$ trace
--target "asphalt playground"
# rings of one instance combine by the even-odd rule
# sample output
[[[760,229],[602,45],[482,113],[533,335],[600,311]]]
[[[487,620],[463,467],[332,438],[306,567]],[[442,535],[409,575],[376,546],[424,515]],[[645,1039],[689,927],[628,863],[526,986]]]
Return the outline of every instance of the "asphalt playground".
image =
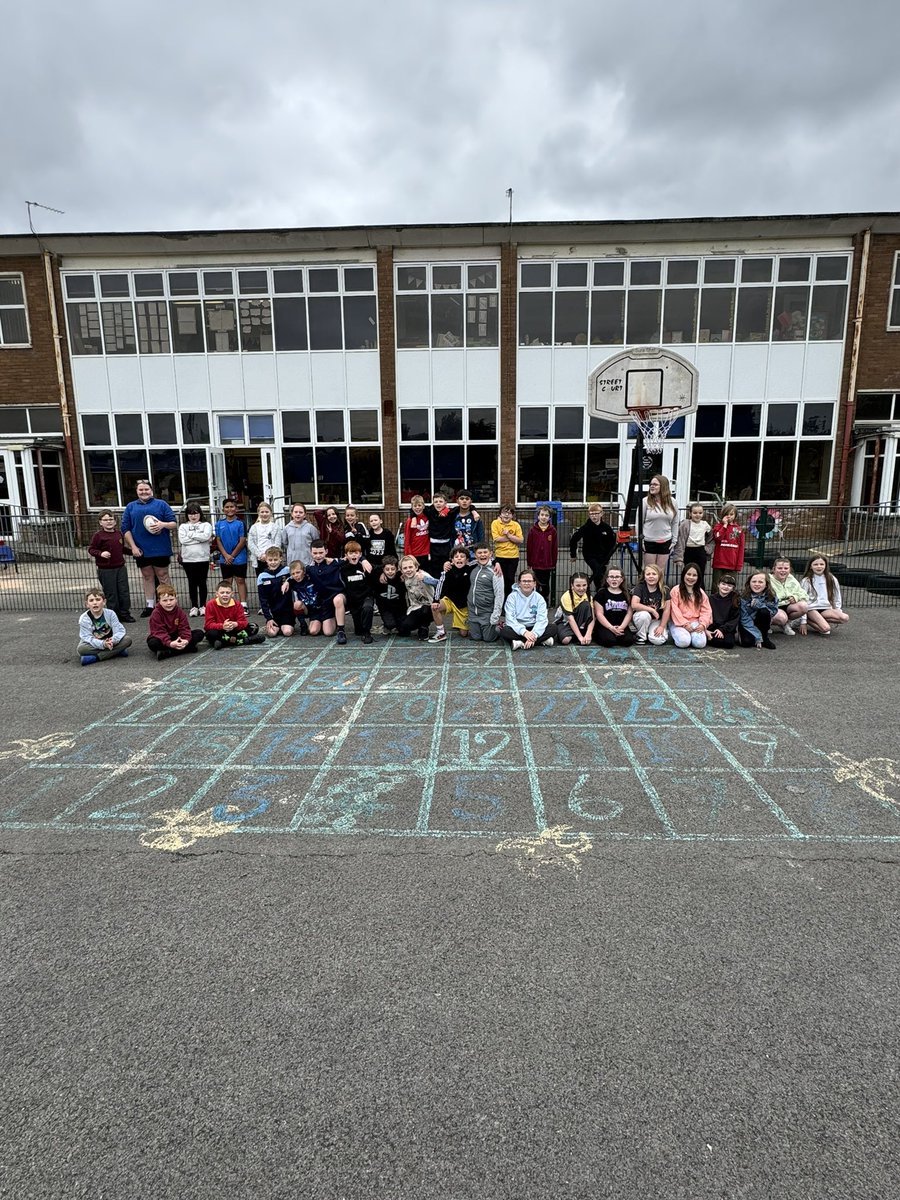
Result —
[[[514,655],[502,646],[304,639],[159,663],[144,649],[140,622],[130,657],[82,669],[74,653],[74,620],[62,614],[0,614],[4,669],[0,804],[2,1197],[272,1197],[459,1200],[470,1197],[889,1197],[898,1193],[900,750],[897,673],[889,634],[897,609],[860,610],[832,639],[777,638],[777,652],[544,648]]]

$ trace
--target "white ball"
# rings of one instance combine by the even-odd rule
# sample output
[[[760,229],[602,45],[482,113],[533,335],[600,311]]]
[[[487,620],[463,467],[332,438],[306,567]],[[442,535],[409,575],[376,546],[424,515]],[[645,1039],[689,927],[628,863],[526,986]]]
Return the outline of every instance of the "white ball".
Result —
[[[148,515],[144,517],[143,522],[145,529],[152,534],[156,533],[158,528],[159,522],[157,517],[148,514]]]

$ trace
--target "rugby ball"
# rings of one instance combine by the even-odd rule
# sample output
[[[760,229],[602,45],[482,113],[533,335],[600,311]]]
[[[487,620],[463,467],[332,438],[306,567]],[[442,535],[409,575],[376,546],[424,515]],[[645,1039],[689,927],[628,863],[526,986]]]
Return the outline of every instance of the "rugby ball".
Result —
[[[145,528],[149,533],[153,534],[157,532],[158,518],[152,515],[146,515],[143,520],[143,524]]]

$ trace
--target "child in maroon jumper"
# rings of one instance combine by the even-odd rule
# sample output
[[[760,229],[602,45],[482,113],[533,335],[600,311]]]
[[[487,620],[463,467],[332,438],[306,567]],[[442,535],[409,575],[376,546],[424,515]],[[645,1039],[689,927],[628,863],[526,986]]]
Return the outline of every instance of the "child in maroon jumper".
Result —
[[[536,521],[528,533],[526,543],[526,562],[535,575],[537,590],[550,605],[551,584],[552,576],[558,562],[558,537],[556,528],[552,524],[550,508],[539,507]]]
[[[172,585],[162,584],[156,588],[157,602],[149,618],[147,644],[150,650],[156,653],[158,661],[184,653],[196,653],[199,644],[203,639],[203,631],[191,629],[187,616],[178,605],[176,591]]]
[[[123,623],[133,623],[135,619],[130,612],[130,592],[124,554],[124,538],[117,526],[115,514],[110,510],[104,510],[99,515],[99,528],[89,544],[88,553],[95,561],[99,580],[111,608]]]
[[[226,646],[230,646],[265,643],[265,638],[258,634],[258,626],[249,622],[243,606],[234,601],[231,581],[224,580],[216,589],[215,597],[207,603],[204,617],[206,638],[215,650],[219,650]]]
[[[712,535],[714,543],[713,560],[713,590],[715,590],[722,576],[727,573],[737,576],[744,566],[744,531],[736,522],[736,506],[729,503],[722,508],[719,522],[713,528]]]

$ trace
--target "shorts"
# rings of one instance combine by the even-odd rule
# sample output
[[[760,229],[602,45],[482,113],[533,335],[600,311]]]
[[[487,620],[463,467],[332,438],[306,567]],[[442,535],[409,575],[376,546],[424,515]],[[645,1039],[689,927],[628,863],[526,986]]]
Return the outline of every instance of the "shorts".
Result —
[[[468,609],[459,607],[446,597],[442,597],[439,603],[442,612],[452,615],[452,628],[456,630],[468,631]]]
[[[310,613],[307,619],[324,621],[335,620],[336,616],[334,605],[334,597],[320,599],[317,609],[317,614],[314,618]]]
[[[643,549],[645,553],[657,555],[665,555],[670,553],[672,543],[670,539],[665,541],[653,542],[645,539],[643,543]]]
[[[248,569],[247,563],[239,564],[228,564],[221,561],[220,568],[222,572],[223,578],[246,578]]]
[[[171,556],[151,556],[143,555],[134,559],[139,569],[144,567],[167,568],[170,564],[171,560]]]

